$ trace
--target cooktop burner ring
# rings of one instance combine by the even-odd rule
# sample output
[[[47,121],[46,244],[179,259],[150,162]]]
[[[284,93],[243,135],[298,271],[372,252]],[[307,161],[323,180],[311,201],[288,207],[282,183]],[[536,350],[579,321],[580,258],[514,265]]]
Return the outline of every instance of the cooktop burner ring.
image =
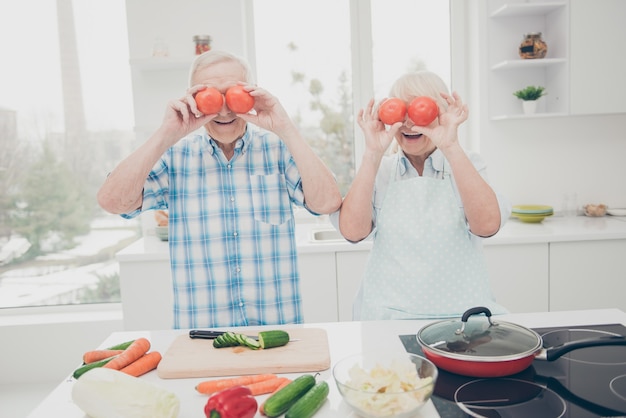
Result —
[[[454,393],[454,400],[458,407],[470,416],[480,418],[486,418],[494,416],[538,416],[549,418],[559,418],[565,416],[567,409],[567,404],[558,394],[549,388],[526,380],[511,378],[500,378],[496,379],[476,379],[461,385]],[[491,397],[485,397],[485,393],[489,393]]]
[[[619,398],[626,401],[626,374],[625,374],[614,377],[609,383],[609,387],[612,393]]]

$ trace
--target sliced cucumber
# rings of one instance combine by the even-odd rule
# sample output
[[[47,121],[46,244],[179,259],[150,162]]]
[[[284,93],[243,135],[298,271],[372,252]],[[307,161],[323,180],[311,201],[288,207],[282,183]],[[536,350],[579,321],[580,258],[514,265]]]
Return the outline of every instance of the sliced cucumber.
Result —
[[[213,348],[222,348],[236,346],[244,346],[255,350],[260,348],[259,342],[254,339],[242,334],[230,332],[226,332],[213,340]]]

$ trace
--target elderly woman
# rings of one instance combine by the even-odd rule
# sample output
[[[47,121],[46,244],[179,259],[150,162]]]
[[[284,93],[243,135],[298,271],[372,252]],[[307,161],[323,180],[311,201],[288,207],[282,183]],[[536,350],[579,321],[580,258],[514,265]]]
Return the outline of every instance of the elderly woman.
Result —
[[[491,291],[481,240],[497,233],[510,214],[510,204],[488,184],[485,163],[478,155],[465,152],[458,142],[458,126],[468,118],[468,109],[457,93],[450,95],[444,82],[435,74],[423,71],[404,75],[394,83],[390,95],[408,103],[417,97],[427,96],[435,100],[439,109],[437,117],[428,126],[416,126],[408,116],[387,129],[378,116],[378,109],[373,100],[358,115],[358,123],[364,133],[366,146],[361,165],[339,211],[332,215],[333,221],[347,241],[358,242],[372,235],[374,244],[354,307],[354,318],[359,320],[457,317],[470,307],[487,306],[494,313],[506,313],[505,309],[496,303]],[[396,153],[385,154],[394,138],[400,148]]]

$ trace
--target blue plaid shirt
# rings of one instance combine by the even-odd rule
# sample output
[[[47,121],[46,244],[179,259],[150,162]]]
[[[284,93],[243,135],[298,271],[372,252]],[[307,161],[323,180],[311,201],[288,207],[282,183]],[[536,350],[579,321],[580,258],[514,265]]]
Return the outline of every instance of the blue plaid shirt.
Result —
[[[286,146],[276,135],[248,124],[245,136],[236,142],[234,155],[229,162],[217,145],[204,130],[181,140],[167,151],[153,168],[144,186],[142,209],[122,216],[133,217],[142,211],[166,208],[169,212],[169,243],[174,299],[174,328],[220,327],[296,323],[302,323],[301,301],[292,203],[303,207],[304,201],[300,175]]]

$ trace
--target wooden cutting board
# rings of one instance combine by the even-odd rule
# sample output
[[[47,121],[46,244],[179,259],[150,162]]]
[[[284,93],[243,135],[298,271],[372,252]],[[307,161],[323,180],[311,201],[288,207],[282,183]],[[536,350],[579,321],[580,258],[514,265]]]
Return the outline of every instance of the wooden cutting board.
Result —
[[[292,338],[300,341],[291,341],[287,345],[264,350],[253,350],[243,347],[213,348],[213,340],[192,339],[187,335],[181,335],[172,344],[165,353],[157,369],[157,373],[160,378],[186,378],[231,376],[268,373],[312,372],[325,370],[330,367],[330,356],[326,331],[318,328],[295,328],[286,330]],[[245,335],[256,335],[256,331],[247,329]]]

